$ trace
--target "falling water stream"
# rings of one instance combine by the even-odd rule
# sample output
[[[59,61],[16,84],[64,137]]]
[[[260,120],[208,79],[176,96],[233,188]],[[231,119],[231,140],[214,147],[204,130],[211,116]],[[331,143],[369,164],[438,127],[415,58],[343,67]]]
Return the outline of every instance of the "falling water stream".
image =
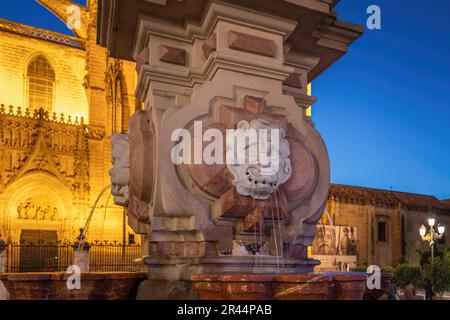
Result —
[[[266,200],[260,200],[252,199],[252,206],[258,215],[259,223],[259,229],[255,225],[253,228],[253,236],[254,240],[253,249],[254,260],[255,266],[263,267],[263,260],[264,256],[273,256],[273,254],[264,252],[265,222],[265,215],[264,217],[265,210],[270,210],[272,223],[273,239],[275,248],[275,252],[277,271],[279,272],[284,270],[283,242],[281,224],[280,213],[278,205],[279,191],[277,190]],[[276,205],[274,210],[273,201]],[[255,190],[254,186],[252,190]]]
[[[271,211],[272,224],[274,241],[275,245],[275,249],[277,261],[277,270],[279,273],[280,269],[279,267],[280,265],[279,253],[278,246],[278,240],[276,234],[275,217],[273,207],[271,204],[272,202],[272,196],[270,196],[269,201],[269,203]],[[280,236],[281,239],[281,233],[279,236]],[[278,223],[280,222],[278,221],[277,221]]]
[[[106,219],[107,210],[108,206],[112,193],[109,193],[104,209],[104,213],[103,217],[101,233],[101,239],[99,240],[103,241],[104,233],[104,227]]]
[[[94,203],[94,204],[91,209],[87,220],[82,231],[80,235],[80,240],[83,240],[88,229],[94,212],[100,199],[106,191],[110,190],[111,185],[106,185],[99,194]],[[82,250],[83,246],[83,241],[79,241],[78,247],[77,250],[80,251]]]
[[[263,213],[261,209],[260,202],[261,201],[257,201],[257,211],[259,215],[259,259],[260,265],[262,268],[263,264],[262,258],[263,252],[263,247],[264,219]]]
[[[274,299],[291,294],[298,291],[302,291],[305,288],[313,283],[320,282],[320,280],[327,276],[327,274],[317,274],[316,276],[310,279],[304,283],[299,285],[293,286],[285,290],[280,292],[274,296]],[[334,222],[329,213],[326,207],[324,210],[330,224],[330,225],[335,235],[335,227]],[[324,228],[324,224],[321,220],[320,225],[323,229]],[[337,254],[337,246],[335,249],[335,257]],[[278,205],[276,205],[277,210],[278,209]],[[334,283],[330,285],[334,286]],[[280,234],[281,236],[281,232],[280,230]]]
[[[280,215],[279,210],[278,202],[277,197],[277,193],[279,197],[280,195],[280,199],[281,201],[281,197],[278,188],[275,192],[275,203],[276,213],[278,224],[279,237],[280,241],[281,249],[281,260],[282,272],[284,269],[284,248],[282,232]]]
[[[253,253],[255,257],[254,262],[254,263],[257,267],[258,262],[257,257],[257,232],[256,227],[253,226],[254,246],[253,244]],[[255,208],[255,200],[252,196],[252,208]],[[253,190],[252,191],[253,193]]]

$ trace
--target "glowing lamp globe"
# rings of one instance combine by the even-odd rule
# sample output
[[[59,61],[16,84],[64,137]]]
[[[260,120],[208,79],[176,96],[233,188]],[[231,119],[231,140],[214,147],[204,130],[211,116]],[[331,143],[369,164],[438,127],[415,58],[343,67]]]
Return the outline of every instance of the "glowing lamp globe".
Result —
[[[419,229],[420,236],[423,237],[425,236],[426,232],[426,228],[423,224]]]

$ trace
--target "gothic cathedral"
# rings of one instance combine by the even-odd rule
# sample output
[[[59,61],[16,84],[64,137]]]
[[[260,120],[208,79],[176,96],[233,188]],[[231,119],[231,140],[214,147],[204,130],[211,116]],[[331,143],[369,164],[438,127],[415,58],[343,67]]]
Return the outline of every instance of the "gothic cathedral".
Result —
[[[87,221],[90,212],[100,193],[109,183],[108,171],[111,166],[110,136],[115,133],[127,133],[129,117],[140,105],[134,96],[136,76],[134,63],[110,58],[106,49],[96,44],[97,30],[97,1],[89,0],[85,7],[79,6],[81,22],[73,37],[6,20],[0,18],[0,234],[11,243],[22,241],[50,241],[73,242]],[[97,202],[87,233],[88,240],[134,242],[136,238],[126,222],[126,214],[123,209],[114,205],[109,193],[105,193]],[[39,0],[38,2],[62,20],[67,21],[70,7],[73,3],[67,0]]]

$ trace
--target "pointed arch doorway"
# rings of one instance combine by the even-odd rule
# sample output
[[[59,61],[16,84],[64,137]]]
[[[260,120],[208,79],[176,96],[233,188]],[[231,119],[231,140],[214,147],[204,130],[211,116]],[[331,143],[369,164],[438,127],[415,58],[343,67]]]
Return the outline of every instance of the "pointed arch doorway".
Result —
[[[4,198],[0,203],[0,207],[5,208],[4,215],[6,229],[4,234],[10,239],[13,265],[10,269],[14,272],[43,272],[62,271],[63,266],[70,262],[70,245],[74,240],[77,229],[73,224],[74,213],[73,194],[67,185],[50,173],[43,171],[34,171],[25,174],[6,188]]]

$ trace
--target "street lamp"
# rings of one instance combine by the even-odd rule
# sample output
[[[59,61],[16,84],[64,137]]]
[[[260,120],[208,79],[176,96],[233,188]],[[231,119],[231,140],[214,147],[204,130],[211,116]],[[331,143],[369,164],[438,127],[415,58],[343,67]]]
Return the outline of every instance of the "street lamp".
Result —
[[[431,263],[433,263],[434,257],[434,245],[436,241],[442,238],[445,231],[445,227],[440,225],[437,226],[437,233],[434,227],[436,221],[434,218],[430,218],[429,220],[428,218],[428,224],[430,228],[429,232],[427,234],[427,228],[423,225],[419,228],[419,232],[421,237],[423,241],[425,241],[429,242],[429,244],[431,252]]]

